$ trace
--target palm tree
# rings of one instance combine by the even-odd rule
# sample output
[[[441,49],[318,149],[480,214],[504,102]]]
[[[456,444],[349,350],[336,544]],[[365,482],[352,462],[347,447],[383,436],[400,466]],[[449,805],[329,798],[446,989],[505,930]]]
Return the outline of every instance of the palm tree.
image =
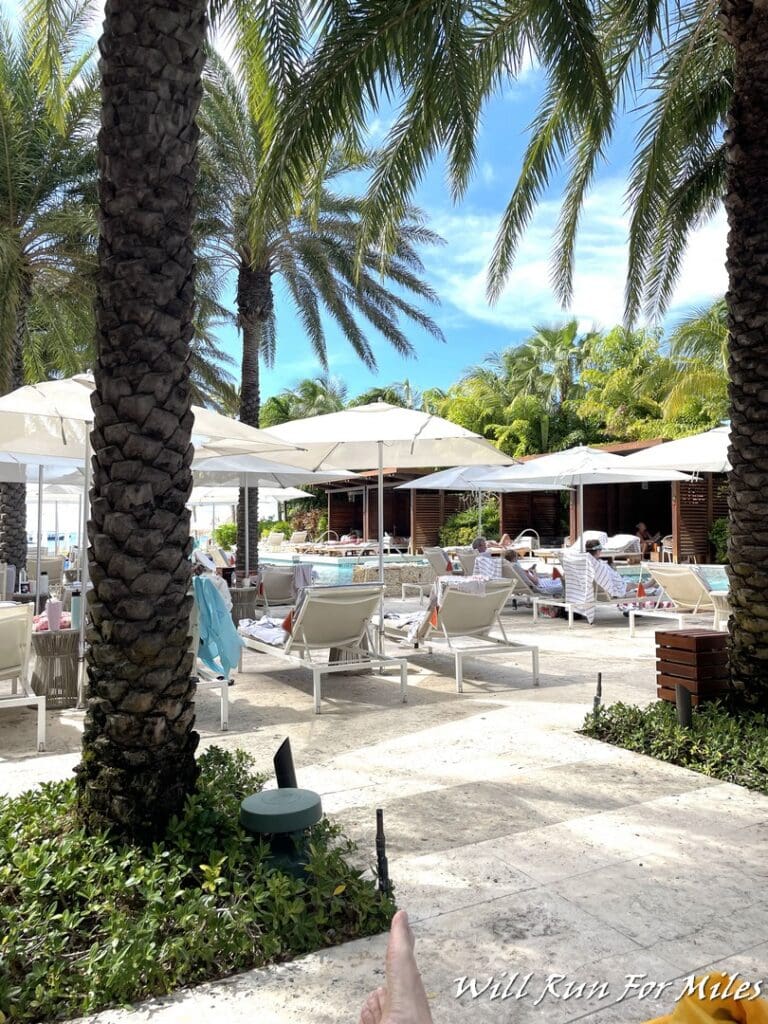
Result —
[[[389,385],[375,386],[366,390],[357,396],[348,404],[352,406],[381,402],[412,409],[420,409],[422,405],[422,394],[412,386],[409,380],[405,379],[401,382],[396,382]]]
[[[345,407],[347,395],[347,386],[337,378],[325,374],[318,377],[300,380],[293,388],[284,390],[279,394],[268,399],[264,406],[263,425],[267,427],[274,426],[296,419],[300,419],[340,411]]]
[[[702,428],[713,426],[727,415],[728,399],[728,315],[725,300],[719,300],[707,307],[694,309],[678,323],[669,340],[670,355],[679,365],[677,377],[664,402],[664,411],[667,418],[674,419],[697,407],[701,409],[702,419],[700,424]]]
[[[0,232],[0,394],[16,388],[25,383],[25,367],[32,370],[46,348],[48,361],[65,351],[75,338],[82,343],[85,335],[77,327],[82,317],[88,318],[94,292],[95,240],[92,194],[95,171],[94,121],[96,93],[93,75],[86,70],[79,34],[85,8],[80,4],[71,10],[57,53],[59,68],[58,89],[49,88],[36,71],[33,33],[25,24],[14,34],[5,21],[0,21]],[[0,561],[22,568],[27,555],[25,486],[18,484],[0,484]]]
[[[334,320],[358,357],[371,370],[377,366],[373,347],[357,320],[364,320],[402,355],[413,355],[414,349],[399,323],[401,317],[443,341],[439,327],[404,295],[435,303],[437,296],[423,279],[423,265],[418,250],[421,246],[440,244],[442,240],[425,226],[419,210],[407,208],[395,229],[395,252],[383,262],[377,248],[370,245],[359,264],[356,255],[362,201],[333,188],[337,178],[366,166],[367,160],[334,153],[319,173],[315,168],[293,203],[284,207],[270,199],[267,211],[258,208],[264,153],[263,119],[280,115],[259,105],[261,80],[229,66],[217,53],[210,53],[205,79],[206,89],[199,120],[203,131],[201,167],[208,249],[212,259],[236,274],[237,323],[242,339],[242,368],[239,415],[243,423],[260,426],[260,362],[273,366],[276,352],[275,281],[279,279],[305,330],[319,364],[327,370],[328,361],[322,311]],[[258,541],[257,491],[249,495],[249,552],[256,554]],[[245,533],[245,502],[242,493],[238,513],[238,568],[244,569]]]

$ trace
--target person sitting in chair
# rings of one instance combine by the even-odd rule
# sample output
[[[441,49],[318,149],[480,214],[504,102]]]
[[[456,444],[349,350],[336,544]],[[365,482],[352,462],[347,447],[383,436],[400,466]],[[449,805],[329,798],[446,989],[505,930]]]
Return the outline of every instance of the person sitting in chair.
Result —
[[[481,536],[477,536],[473,541],[471,546],[473,551],[477,554],[474,564],[473,571],[473,575],[479,576],[489,579],[499,578],[500,574],[500,565],[499,561],[488,553],[488,545],[486,539]]]
[[[637,531],[636,535],[640,541],[641,553],[644,557],[649,553],[655,543],[659,541],[661,535],[658,533],[652,536],[645,523],[641,521],[636,526]]]
[[[563,588],[562,577],[556,576],[538,575],[535,565],[525,569],[520,563],[519,557],[516,551],[511,550],[502,555],[502,576],[513,578],[513,570],[506,571],[505,563],[517,563],[518,570],[535,589],[555,595],[561,595]]]

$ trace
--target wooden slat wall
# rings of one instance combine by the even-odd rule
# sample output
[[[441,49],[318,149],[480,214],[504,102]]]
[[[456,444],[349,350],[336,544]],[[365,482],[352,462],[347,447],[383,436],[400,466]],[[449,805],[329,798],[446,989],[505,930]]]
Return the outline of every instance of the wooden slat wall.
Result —
[[[507,533],[513,538],[525,529],[532,528],[539,532],[543,544],[559,543],[562,539],[559,492],[526,492],[504,493],[500,494],[500,534]]]
[[[439,531],[443,521],[442,510],[442,492],[434,491],[417,491],[412,491],[411,546],[414,552],[420,551],[424,546],[434,546],[438,545]]]
[[[354,528],[360,530],[363,526],[363,513],[362,496],[356,496],[356,502],[349,502],[347,493],[328,491],[328,529],[336,532],[340,538]]]
[[[712,514],[711,489],[711,474],[707,477],[693,481],[679,483],[678,516],[677,557],[679,561],[684,562],[693,559],[700,562],[708,562],[709,554],[708,534],[711,526]]]

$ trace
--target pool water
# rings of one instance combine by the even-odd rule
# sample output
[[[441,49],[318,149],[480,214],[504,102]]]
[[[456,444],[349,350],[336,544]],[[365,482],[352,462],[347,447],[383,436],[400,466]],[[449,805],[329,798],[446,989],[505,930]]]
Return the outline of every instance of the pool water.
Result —
[[[721,565],[699,565],[698,567],[711,589],[718,591],[728,591],[728,581],[725,566]],[[645,581],[649,578],[646,566],[618,566],[617,571],[625,578],[636,583],[640,580],[641,569],[644,570],[642,574]]]
[[[358,565],[378,565],[378,560],[374,558],[346,557],[335,558],[312,556],[300,556],[298,560],[303,563],[310,563],[317,578],[317,583],[321,585],[343,585],[352,583],[354,568]],[[291,556],[284,557],[269,555],[260,560],[260,565],[271,564],[283,566],[293,564],[294,560]],[[393,562],[401,563],[405,561],[412,562],[416,564],[426,564],[426,560],[416,556],[385,556],[384,563]]]

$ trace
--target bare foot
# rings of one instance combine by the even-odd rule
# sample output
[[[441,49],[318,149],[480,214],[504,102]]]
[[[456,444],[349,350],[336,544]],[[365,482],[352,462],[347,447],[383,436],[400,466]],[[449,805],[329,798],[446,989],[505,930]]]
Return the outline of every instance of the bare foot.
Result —
[[[414,955],[415,939],[405,911],[398,911],[392,920],[386,958],[386,986],[374,990],[368,997],[361,1011],[360,1024],[433,1024],[427,998]]]

